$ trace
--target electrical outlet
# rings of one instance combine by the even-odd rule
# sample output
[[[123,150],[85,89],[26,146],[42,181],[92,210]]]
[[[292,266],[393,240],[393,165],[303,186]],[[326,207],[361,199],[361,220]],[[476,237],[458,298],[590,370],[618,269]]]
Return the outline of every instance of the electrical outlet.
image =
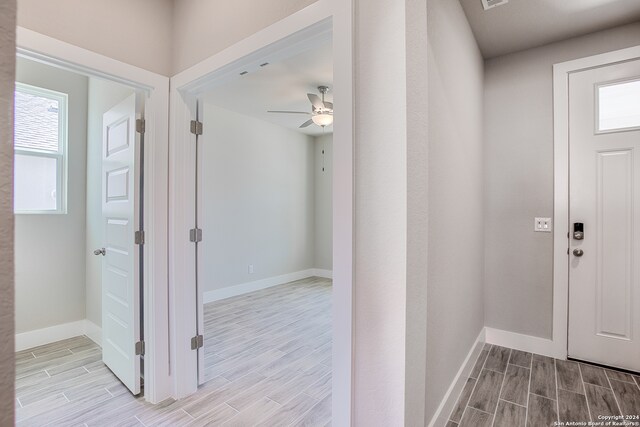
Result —
[[[255,265],[251,264],[249,265],[248,266],[248,274],[253,274],[254,272],[254,266]]]
[[[552,219],[548,218],[536,217],[535,220],[534,227],[534,231],[537,232],[551,232],[552,230]]]

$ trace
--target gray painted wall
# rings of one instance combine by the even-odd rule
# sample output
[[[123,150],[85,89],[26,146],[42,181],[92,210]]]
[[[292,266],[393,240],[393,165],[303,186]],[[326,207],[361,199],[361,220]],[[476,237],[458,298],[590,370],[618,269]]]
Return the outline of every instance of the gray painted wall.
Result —
[[[461,6],[457,1],[443,0],[428,0],[428,78],[429,108],[428,123],[429,159],[428,164],[429,242],[428,251],[427,324],[426,419],[430,420],[484,325],[483,288],[483,143],[482,138],[483,60]]]
[[[148,70],[167,76],[171,75],[172,16],[173,0],[120,0],[98,1],[74,0],[49,0],[44,2],[37,0],[19,0],[18,15],[18,25],[69,43]]]
[[[317,1],[315,0],[235,0],[231,2],[224,0],[176,0],[173,5],[172,60],[172,73],[176,74],[253,34]]]
[[[13,241],[14,235],[13,206],[13,110],[15,71],[15,32],[16,4],[14,0],[8,0],[0,2],[0,71],[0,255],[0,314],[0,382],[0,426],[14,426],[15,401],[14,396],[15,367],[14,358],[14,258]]]
[[[19,0],[18,25],[35,31],[166,76],[171,76],[185,69],[264,28],[311,4],[317,0],[238,0],[231,2],[220,0],[121,0],[99,1],[73,0]]]
[[[23,214],[15,216],[16,324],[16,333],[24,332],[78,320],[85,319],[85,243],[87,96],[88,79],[83,76],[35,62],[20,58],[17,62],[16,81],[61,92],[68,94],[67,199],[67,214]]]
[[[85,253],[86,261],[86,318],[101,327],[102,317],[101,310],[102,306],[101,291],[102,267],[103,258],[93,255],[93,250],[104,246],[104,231],[102,221],[102,204],[101,200],[102,190],[101,172],[102,164],[102,146],[103,132],[102,128],[103,114],[128,96],[133,93],[132,89],[116,83],[101,79],[90,77],[88,86],[87,156],[86,193],[86,249]]]
[[[552,272],[553,265],[552,234],[533,233],[533,221],[536,216],[553,217],[553,157],[552,64],[636,45],[640,42],[640,24],[633,24],[485,61],[485,128],[485,177],[484,181],[485,215],[485,308],[486,326],[550,339],[552,331]]]
[[[332,245],[333,241],[332,230],[333,213],[332,192],[332,178],[333,170],[332,165],[333,149],[333,138],[332,133],[314,138],[314,174],[315,186],[314,190],[315,194],[315,229],[314,238],[315,242],[314,253],[314,267],[319,269],[332,270]],[[324,156],[322,152],[324,149]]]
[[[202,147],[202,215],[199,223],[205,236],[199,248],[200,260],[202,264],[203,290],[208,291],[303,270],[315,267],[315,209],[314,138],[262,121],[232,112],[210,104],[204,104],[204,130]],[[248,274],[248,264],[254,265],[254,274]]]

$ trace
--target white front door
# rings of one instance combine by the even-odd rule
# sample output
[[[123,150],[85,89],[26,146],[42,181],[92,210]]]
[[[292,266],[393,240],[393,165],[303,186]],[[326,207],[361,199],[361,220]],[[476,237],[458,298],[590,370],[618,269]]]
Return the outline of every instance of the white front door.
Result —
[[[572,73],[569,78],[570,237],[569,270],[569,322],[568,355],[574,358],[640,372],[640,59]],[[573,233],[581,228],[579,223],[583,224],[583,239]]]
[[[102,216],[105,242],[102,275],[102,327],[103,361],[134,394],[140,393],[141,359],[136,353],[136,346],[141,336],[140,317],[140,257],[134,234],[139,228],[139,145],[136,140],[136,95],[134,94],[104,114],[103,119],[102,184]]]

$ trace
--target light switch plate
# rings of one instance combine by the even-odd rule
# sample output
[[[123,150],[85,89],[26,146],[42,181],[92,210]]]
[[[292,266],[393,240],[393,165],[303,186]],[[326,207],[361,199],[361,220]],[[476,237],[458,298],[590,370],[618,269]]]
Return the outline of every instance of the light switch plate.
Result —
[[[534,231],[537,232],[551,232],[552,230],[552,219],[550,218],[536,217],[535,220],[534,227]]]

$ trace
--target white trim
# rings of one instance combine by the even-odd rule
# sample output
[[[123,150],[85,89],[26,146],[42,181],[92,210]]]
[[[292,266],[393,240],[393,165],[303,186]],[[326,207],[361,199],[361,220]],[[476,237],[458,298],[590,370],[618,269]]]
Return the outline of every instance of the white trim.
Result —
[[[450,416],[465,385],[469,376],[474,368],[476,361],[482,350],[485,342],[485,328],[482,328],[479,334],[448,389],[443,398],[434,415],[428,425],[430,427],[446,425]]]
[[[83,320],[75,321],[35,330],[20,333],[15,335],[16,345],[16,351],[20,351],[36,347],[79,336],[85,335],[101,346],[101,339],[102,335],[101,328],[89,320],[85,319]]]
[[[102,328],[88,319],[84,319],[85,326],[85,330],[84,334],[93,341],[101,347],[102,347]]]
[[[552,340],[534,336],[526,335],[508,331],[486,327],[486,342],[490,344],[496,345],[522,351],[534,353],[550,357],[561,359],[566,359],[566,352],[559,351],[559,349]]]
[[[354,51],[355,29],[354,18],[355,0],[330,0],[333,25],[333,100],[336,107],[335,114],[332,155],[333,240],[332,257],[333,280],[332,311],[332,423],[336,426],[348,426],[355,425],[354,404],[355,399],[354,372],[353,366],[355,342],[354,311],[354,284],[355,280],[354,233],[354,136],[355,132],[354,119],[355,99],[354,76],[354,67],[355,55]]]
[[[15,341],[16,351],[20,351],[66,339],[83,335],[85,334],[85,320],[80,320],[49,327],[21,333],[15,335]]]
[[[553,354],[558,358],[563,359],[567,358],[568,344],[568,301],[569,287],[568,234],[570,229],[569,202],[569,74],[584,70],[640,58],[640,46],[635,46],[602,54],[556,64],[553,67],[554,144],[554,246],[553,287],[553,330],[551,344],[529,339],[525,340],[517,339],[513,341],[526,343],[544,348],[552,347],[546,354]]]
[[[170,205],[173,209],[169,227],[172,243],[169,256],[172,333],[172,359],[175,364],[175,399],[196,392],[198,384],[197,364],[198,354],[190,349],[190,340],[196,332],[196,323],[193,319],[197,300],[202,300],[202,295],[195,295],[195,245],[188,242],[188,230],[194,226],[195,210],[193,201],[195,197],[193,166],[195,162],[194,136],[189,133],[189,121],[195,118],[197,99],[203,90],[224,81],[240,68],[251,67],[265,54],[281,58],[300,48],[300,44],[321,40],[332,25],[334,70],[334,104],[338,106],[334,125],[333,180],[333,287],[332,303],[333,329],[333,349],[332,418],[334,425],[347,426],[352,424],[353,388],[352,360],[353,346],[353,112],[354,105],[353,64],[353,14],[354,0],[319,0],[311,5],[254,34],[171,78]]]
[[[204,304],[264,289],[311,277],[324,277],[316,273],[321,272],[327,272],[328,270],[308,269],[295,272],[244,283],[230,286],[210,291],[204,292],[203,301]]]
[[[324,278],[328,279],[332,279],[333,277],[333,271],[331,270],[314,268],[313,270],[312,268],[312,276]]]
[[[100,77],[136,88],[146,94],[145,111],[146,128],[145,163],[145,231],[148,237],[144,253],[144,331],[146,350],[144,367],[145,389],[145,399],[152,403],[157,403],[173,395],[169,361],[169,337],[167,265],[168,243],[167,229],[168,223],[168,136],[169,78],[21,27],[17,27],[17,55],[86,75]]]

